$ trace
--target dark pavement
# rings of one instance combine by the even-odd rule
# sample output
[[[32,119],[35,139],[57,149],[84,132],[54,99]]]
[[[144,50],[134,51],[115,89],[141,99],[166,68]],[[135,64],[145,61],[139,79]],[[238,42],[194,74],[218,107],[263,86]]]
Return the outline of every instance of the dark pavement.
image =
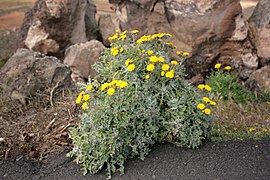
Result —
[[[112,179],[123,180],[186,180],[257,180],[270,180],[270,140],[263,140],[261,141],[246,141],[232,142],[206,143],[198,149],[177,148],[176,146],[169,144],[159,144],[154,146],[146,160],[142,161],[136,158],[130,159],[126,162],[124,175],[120,176],[119,173],[114,174]],[[7,180],[39,180],[99,180],[106,179],[106,174],[104,170],[95,175],[89,175],[83,176],[78,166],[65,156],[67,151],[53,157],[42,163],[29,160],[14,158],[7,161],[0,161],[0,179]]]

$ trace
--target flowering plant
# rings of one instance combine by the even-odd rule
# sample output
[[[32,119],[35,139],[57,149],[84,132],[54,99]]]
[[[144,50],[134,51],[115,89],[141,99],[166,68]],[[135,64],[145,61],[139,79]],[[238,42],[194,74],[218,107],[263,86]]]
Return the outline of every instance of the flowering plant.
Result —
[[[143,160],[150,150],[151,145],[157,142],[172,142],[179,146],[184,146],[192,148],[197,148],[209,134],[212,121],[210,108],[200,107],[203,100],[200,90],[190,85],[186,80],[182,63],[190,55],[186,52],[177,51],[179,58],[175,59],[169,59],[170,55],[175,47],[170,41],[171,34],[162,33],[151,35],[145,35],[137,40],[136,33],[139,32],[135,30],[130,32],[117,32],[114,36],[110,37],[111,47],[105,50],[99,62],[94,67],[98,75],[83,86],[83,90],[78,97],[76,101],[84,109],[84,113],[81,117],[81,122],[77,127],[73,127],[70,131],[70,136],[73,142],[74,146],[73,150],[68,155],[76,157],[77,162],[82,164],[84,173],[90,172],[95,173],[105,165],[110,179],[112,173],[117,171],[124,172],[124,162],[129,157],[139,156]]]

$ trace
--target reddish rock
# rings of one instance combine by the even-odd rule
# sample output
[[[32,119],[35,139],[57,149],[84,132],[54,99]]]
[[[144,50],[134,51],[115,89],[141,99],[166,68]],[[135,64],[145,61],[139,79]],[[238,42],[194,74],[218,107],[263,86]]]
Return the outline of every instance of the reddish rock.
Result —
[[[116,30],[114,26],[114,24],[110,15],[108,14],[101,14],[103,15],[99,15],[99,18],[98,23],[99,29],[102,39],[103,44],[106,46],[110,46],[110,41],[107,39],[111,36],[115,34],[115,30]]]
[[[96,20],[95,21],[96,7],[92,0],[84,1],[86,0],[79,0],[75,1],[71,0],[61,0],[57,1],[49,0],[37,0],[34,6],[30,11],[26,13],[25,18],[20,30],[19,35],[19,46],[24,47],[47,54],[48,53],[59,54],[63,53],[66,47],[77,43],[85,42],[92,39],[97,39],[98,35],[98,28]]]
[[[270,1],[266,0],[260,0],[257,5],[252,15],[249,20],[250,30],[251,28],[251,34],[250,32],[251,39],[256,48],[258,56],[260,59],[260,64],[263,66],[268,65],[270,62],[270,13],[269,8],[270,10]]]
[[[171,33],[173,36],[172,40],[179,50],[183,50],[191,52],[192,56],[189,60],[184,63],[188,74],[192,77],[198,74],[206,75],[217,61],[234,66],[234,63],[238,64],[245,70],[246,68],[252,70],[256,69],[258,62],[251,43],[247,40],[248,32],[248,27],[247,22],[243,18],[241,6],[239,0],[169,0],[165,1],[147,0],[146,1],[138,0],[129,1],[125,0],[121,0],[120,4],[118,4],[118,14],[120,21],[120,27],[124,30],[129,30],[136,29],[140,30],[140,35],[162,32]],[[252,57],[252,62],[248,61],[246,57]],[[249,77],[250,74],[242,73]]]

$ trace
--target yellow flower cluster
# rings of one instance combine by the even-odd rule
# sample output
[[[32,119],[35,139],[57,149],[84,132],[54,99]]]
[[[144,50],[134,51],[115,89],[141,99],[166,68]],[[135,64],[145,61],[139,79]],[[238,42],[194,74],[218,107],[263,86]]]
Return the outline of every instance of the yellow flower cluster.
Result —
[[[139,44],[143,44],[141,43],[147,42],[153,39],[160,39],[164,37],[170,37],[173,35],[166,33],[159,33],[157,34],[149,35],[145,35],[138,39],[137,42]]]
[[[169,70],[171,71],[166,72],[165,77],[169,78],[173,78],[174,76],[174,70]]]
[[[127,31],[125,31],[119,34],[119,32],[120,31],[116,30],[116,33],[112,36],[108,38],[110,42],[111,42],[117,39],[120,40],[125,40],[127,36]],[[139,31],[135,30],[134,30],[130,33],[135,34]]]
[[[161,63],[164,62],[164,58],[162,57],[152,56],[149,58],[150,62],[154,63],[159,62]]]
[[[101,91],[105,91],[103,90],[107,89],[107,94],[109,95],[113,95],[115,92],[115,88],[118,87],[122,89],[128,86],[128,82],[120,80],[114,80],[109,83],[103,83],[101,86]]]
[[[213,106],[217,105],[216,104],[216,102],[211,100],[207,97],[203,97],[203,99],[202,100],[206,103],[199,103],[197,106],[198,110],[199,109],[204,113],[208,115],[211,113],[210,107],[209,109],[207,106],[207,104],[209,104]]]
[[[207,97],[203,97],[203,101],[210,104],[210,105],[215,106],[216,104],[216,102],[211,100]]]
[[[190,56],[189,52],[181,51],[180,51],[175,52],[179,55],[182,55],[188,57]]]
[[[176,49],[176,46],[171,42],[166,42],[165,44],[172,47],[174,49]]]
[[[208,115],[211,114],[211,110],[208,108],[206,108],[205,104],[201,103],[197,105],[198,110],[199,109],[204,113]]]
[[[201,84],[199,84],[198,87],[200,90],[204,90],[205,88],[205,90],[210,92],[212,89],[209,85]]]
[[[111,54],[114,56],[118,55],[119,51],[118,47],[114,47],[112,48],[111,49]]]
[[[133,62],[134,62],[134,61],[128,58],[125,62],[126,67],[127,65],[127,70],[131,72],[132,71],[134,71],[136,66],[135,65]]]
[[[121,54],[124,50],[124,49],[122,46],[119,50],[119,47],[114,47],[112,48],[111,49],[111,53],[114,57],[115,56],[119,54],[119,51]]]
[[[162,63],[166,60],[163,57],[151,56],[150,55],[149,59],[151,63],[147,65],[146,70],[150,72],[154,70],[155,68],[155,64],[153,63]],[[161,65],[161,70],[162,70],[160,74],[162,76],[164,76],[168,78],[174,78],[174,73],[175,73],[173,69],[170,70],[170,68],[171,68],[169,64],[167,64],[165,63]],[[174,67],[174,65],[178,65],[179,64],[178,61],[174,60],[172,60],[171,63]]]
[[[86,92],[84,91],[80,92],[80,93],[76,99],[76,104],[81,104],[82,102],[81,108],[84,110],[88,109],[89,102],[87,101],[89,101],[91,97],[90,94],[87,93],[87,91],[91,91],[93,89],[93,85],[88,85],[86,88]]]
[[[218,63],[216,64],[215,64],[214,68],[216,69],[220,69],[222,65],[223,64]],[[226,66],[223,68],[227,71],[230,71],[232,69],[231,66]]]

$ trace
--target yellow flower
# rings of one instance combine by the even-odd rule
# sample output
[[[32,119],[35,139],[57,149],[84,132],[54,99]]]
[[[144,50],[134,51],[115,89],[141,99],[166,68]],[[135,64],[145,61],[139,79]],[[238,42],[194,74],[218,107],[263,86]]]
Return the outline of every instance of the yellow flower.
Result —
[[[174,46],[172,42],[166,42],[166,45],[173,46]]]
[[[158,34],[153,34],[151,37],[151,39],[154,39],[158,37]]]
[[[165,74],[165,72],[163,70],[161,73],[161,76],[164,76]]]
[[[164,58],[163,57],[159,57],[158,60],[158,62],[163,63],[164,62]]]
[[[174,70],[171,70],[164,75],[168,78],[173,78],[174,76]]]
[[[169,65],[167,64],[163,64],[162,66],[162,70],[165,71],[169,70]]]
[[[199,89],[203,90],[205,87],[205,85],[203,84],[199,84],[198,87]]]
[[[116,33],[119,33],[119,30],[115,30]]]
[[[144,77],[147,79],[151,78],[150,77],[150,75],[148,74]]]
[[[119,35],[124,35],[128,32],[126,30]]]
[[[253,128],[249,128],[249,132],[251,132],[255,131],[255,128],[251,127]]]
[[[263,132],[267,132],[268,130],[267,129],[263,129]]]
[[[197,108],[201,110],[203,110],[205,108],[205,104],[201,103],[197,105]]]
[[[125,40],[126,38],[126,34],[121,34],[119,38],[117,39],[121,40]]]
[[[146,50],[142,50],[141,53],[144,53],[145,51]]]
[[[208,115],[212,112],[211,111],[209,108],[206,108],[203,112]]]
[[[210,91],[213,89],[208,85],[205,85],[204,89],[205,87],[205,90]]]
[[[185,56],[189,56],[190,54],[187,52],[183,52],[184,57]]]
[[[212,101],[207,97],[203,97],[203,102],[204,100],[207,104],[208,103]]]
[[[119,53],[118,47],[115,47],[111,49],[111,53],[114,57],[115,56]]]
[[[178,56],[179,55],[183,54],[183,51],[177,51]]]
[[[130,59],[127,59],[125,62],[126,67],[127,66],[134,61]]]
[[[115,80],[111,81],[109,84],[108,82],[109,85],[107,86],[112,86],[116,84],[118,81],[119,80]]]
[[[89,109],[88,108],[88,102],[84,102],[81,107],[83,110]]]
[[[105,90],[106,88],[110,86],[110,84],[109,83],[105,83],[101,85],[101,91]]]
[[[231,69],[231,66],[226,66],[224,69],[228,71],[232,70]]]
[[[153,56],[150,57],[150,62],[154,62],[152,63],[158,62],[159,59],[157,58],[159,57]]]
[[[88,94],[87,94],[83,96],[83,100],[86,101],[88,101],[90,99],[90,95]]]
[[[129,83],[125,81],[121,81],[121,80],[117,82],[116,85],[117,86],[121,88],[121,89],[126,87],[128,84]]]
[[[172,63],[170,64],[178,65],[179,64],[178,61],[174,60],[170,62]]]
[[[160,38],[164,37],[165,35],[165,33],[161,33],[157,36]]]
[[[118,38],[118,35],[116,34],[108,38],[110,42],[111,41],[112,41]]]
[[[136,30],[132,30],[131,33],[134,34],[138,33],[140,31]]]
[[[93,85],[88,85],[90,86],[87,86],[86,90],[89,91],[91,91],[93,89]]]
[[[152,55],[153,53],[153,51],[151,50],[149,50],[147,51],[148,55]]]
[[[123,52],[124,50],[125,49],[121,47],[120,50],[120,52]]]
[[[111,87],[111,88],[108,89],[107,92],[108,95],[113,95],[115,93],[115,89]]]
[[[82,91],[78,96],[76,100],[76,104],[80,104],[82,100],[84,93],[84,91]]]
[[[209,104],[215,106],[216,104],[216,102],[212,101],[208,102],[211,103]]]
[[[128,64],[127,70],[131,72],[132,71],[135,69],[135,64],[130,64],[129,66]]]
[[[267,102],[265,103],[269,105],[270,105],[270,101],[269,101]]]
[[[216,69],[220,69],[221,65],[220,63],[217,64],[213,67]]]
[[[149,64],[148,66],[147,64],[146,70],[149,71],[153,71],[155,69],[155,65],[153,64]]]

